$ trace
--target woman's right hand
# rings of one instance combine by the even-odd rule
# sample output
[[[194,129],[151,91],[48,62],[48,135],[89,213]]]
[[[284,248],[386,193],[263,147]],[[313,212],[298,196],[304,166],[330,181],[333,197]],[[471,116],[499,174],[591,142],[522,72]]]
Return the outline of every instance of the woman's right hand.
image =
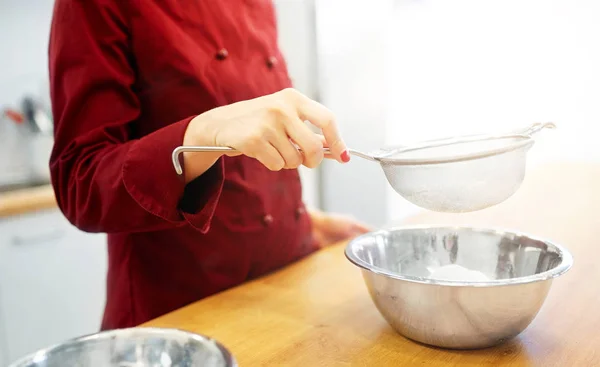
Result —
[[[184,137],[183,145],[222,146],[234,148],[242,154],[257,159],[269,169],[275,171],[287,168],[296,168],[302,165],[313,168],[320,164],[324,157],[323,146],[330,147],[330,156],[340,162],[348,162],[350,157],[345,144],[340,136],[333,113],[323,106],[293,89],[285,89],[272,94],[216,108],[197,116],[190,122]],[[185,170],[193,169],[194,162],[201,153],[197,153],[184,159]],[[305,119],[322,130],[323,135],[314,134],[305,123]],[[212,163],[219,157],[213,156]],[[298,146],[302,153],[294,145]]]

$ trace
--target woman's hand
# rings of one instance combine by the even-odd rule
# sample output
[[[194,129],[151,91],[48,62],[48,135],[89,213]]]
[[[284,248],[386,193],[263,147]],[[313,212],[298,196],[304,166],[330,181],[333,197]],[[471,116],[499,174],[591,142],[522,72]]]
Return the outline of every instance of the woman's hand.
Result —
[[[349,217],[338,214],[330,214],[315,210],[311,210],[309,213],[312,221],[313,233],[315,240],[320,248],[329,246],[344,240],[348,240],[372,230],[371,228]]]
[[[296,168],[302,165],[313,168],[320,164],[324,156],[322,147],[327,146],[331,149],[331,157],[341,162],[348,162],[350,158],[347,148],[340,135],[333,114],[323,106],[293,89],[286,89],[273,94],[213,109],[196,117],[190,122],[184,137],[183,145],[224,146],[235,148],[242,154],[256,159],[271,170],[275,171],[287,168]],[[195,162],[201,153],[185,153],[184,158],[184,165],[186,176],[192,179],[202,173],[214,163],[221,154],[213,154],[206,165],[207,158]],[[322,130],[323,136],[313,133],[305,122],[306,120]]]

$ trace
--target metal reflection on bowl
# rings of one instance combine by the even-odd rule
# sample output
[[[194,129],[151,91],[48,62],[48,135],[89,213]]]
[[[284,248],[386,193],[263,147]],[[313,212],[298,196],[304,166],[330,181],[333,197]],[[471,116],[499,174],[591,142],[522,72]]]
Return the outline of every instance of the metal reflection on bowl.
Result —
[[[217,341],[205,336],[176,329],[138,327],[106,331],[73,339],[47,349],[41,350],[13,363],[8,367],[73,367],[77,366],[96,367],[237,367],[235,359],[225,347]]]
[[[516,336],[528,326],[540,310],[550,289],[553,279],[569,270],[573,261],[571,254],[560,245],[519,233],[501,230],[460,227],[402,227],[365,234],[351,241],[346,247],[345,254],[350,261],[361,269],[365,283],[376,307],[388,323],[398,332],[408,338],[422,343],[444,348],[471,349],[493,346]],[[434,278],[432,270],[452,264],[485,275],[476,279],[464,279]]]

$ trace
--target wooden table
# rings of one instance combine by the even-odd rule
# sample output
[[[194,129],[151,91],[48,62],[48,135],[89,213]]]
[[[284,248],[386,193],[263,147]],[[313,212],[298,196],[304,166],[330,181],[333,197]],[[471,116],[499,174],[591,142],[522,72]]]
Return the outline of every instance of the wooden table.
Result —
[[[0,193],[0,218],[29,213],[34,211],[58,207],[53,189],[51,185],[40,186],[20,189],[12,191]]]
[[[281,271],[201,301],[150,322],[146,326],[176,327],[212,336],[228,346],[241,366],[499,366],[600,366],[600,266],[598,262],[600,227],[600,166],[582,164],[576,165],[565,164],[546,167],[529,175],[520,191],[506,202],[492,209],[463,215],[446,215],[427,213],[411,218],[407,223],[458,224],[504,227],[528,232],[564,244],[574,255],[574,267],[565,275],[555,280],[549,296],[534,322],[517,338],[498,347],[475,351],[456,351],[436,349],[414,343],[396,334],[380,316],[368,295],[359,271],[343,257],[343,244],[326,249]]]

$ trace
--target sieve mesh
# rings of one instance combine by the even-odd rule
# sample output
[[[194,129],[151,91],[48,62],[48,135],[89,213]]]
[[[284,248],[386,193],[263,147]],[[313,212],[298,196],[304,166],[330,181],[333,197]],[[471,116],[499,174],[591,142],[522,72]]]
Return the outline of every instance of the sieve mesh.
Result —
[[[412,203],[426,209],[445,212],[464,212],[483,209],[500,202],[511,196],[519,187],[525,175],[525,154],[530,146],[527,146],[504,153],[480,158],[447,163],[416,165],[397,164],[392,161],[380,161],[381,165],[388,181],[396,192]]]

